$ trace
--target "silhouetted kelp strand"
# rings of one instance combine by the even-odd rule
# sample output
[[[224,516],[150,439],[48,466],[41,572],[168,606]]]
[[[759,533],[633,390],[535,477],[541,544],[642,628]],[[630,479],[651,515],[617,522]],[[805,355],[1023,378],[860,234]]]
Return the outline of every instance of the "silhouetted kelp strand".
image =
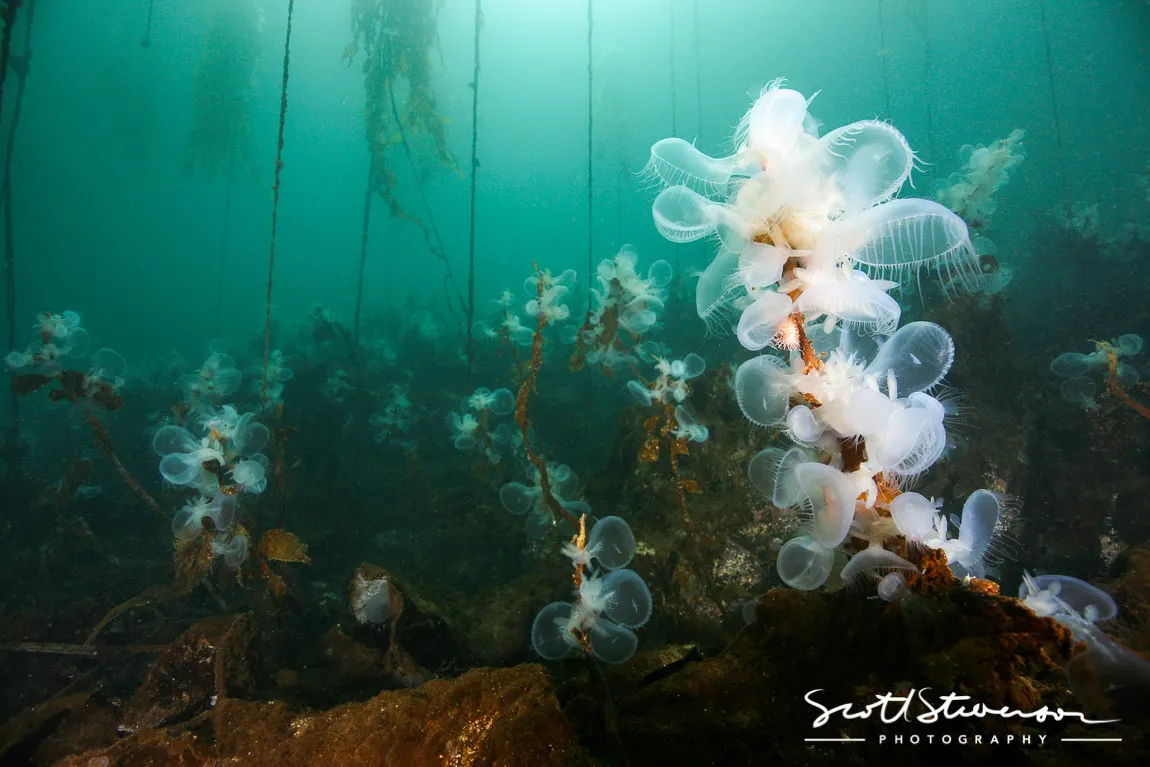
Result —
[[[891,120],[891,103],[890,88],[887,61],[886,61],[889,54],[886,48],[885,31],[885,26],[883,12],[883,0],[877,0],[877,17],[880,49],[879,56],[884,89],[886,111],[882,118],[885,120]]]
[[[281,176],[283,165],[282,159],[288,98],[288,89],[290,62],[290,44],[294,6],[294,0],[288,0],[287,19],[282,72],[281,99],[278,125],[277,144],[274,173],[272,214],[266,299],[263,377],[261,392],[261,412],[266,412],[268,373],[270,354],[271,313],[276,239]]]
[[[675,3],[671,3],[667,9],[667,13],[669,25],[670,92],[671,122],[671,136],[679,136],[678,127],[677,78],[678,70],[676,52],[676,26]],[[681,272],[681,248],[675,248],[673,258],[674,273],[677,277]]]
[[[17,17],[17,11],[21,4],[19,0],[3,0],[0,4],[0,18],[3,22],[3,30],[0,34],[0,109],[2,109],[4,86],[9,66],[9,58],[13,33]]]
[[[1052,63],[1052,52],[1046,12],[1046,0],[1039,0],[1039,9],[1045,54],[1045,61],[1048,75],[1053,119],[1059,163],[1059,176],[1064,205],[1064,212],[1067,219],[1071,219],[1071,210],[1067,185],[1067,177],[1059,105],[1057,95],[1056,83]]]
[[[374,174],[375,189],[388,206],[392,217],[409,221],[419,226],[430,253],[443,261],[447,271],[443,283],[448,310],[463,334],[464,319],[456,307],[466,314],[466,306],[457,284],[423,186],[420,170],[416,164],[407,141],[404,123],[414,123],[416,128],[432,136],[439,159],[463,178],[463,173],[448,149],[443,126],[445,122],[438,114],[427,64],[431,47],[435,44],[436,24],[432,10],[440,5],[429,2],[409,3],[403,8],[382,0],[352,4],[352,40],[343,53],[343,60],[350,65],[358,52],[361,38],[367,51],[363,67],[366,96],[365,111],[365,131]],[[406,213],[393,190],[398,180],[387,164],[386,150],[398,143],[402,145],[431,225],[430,229],[422,220]],[[408,100],[401,118],[394,97],[394,80],[406,78],[409,88]],[[390,111],[394,124],[388,124],[384,116]]]
[[[587,285],[586,298],[588,310],[592,305],[592,288],[594,280],[594,242],[593,238],[594,224],[594,171],[593,154],[594,116],[593,19],[593,0],[587,0],[587,34],[586,38],[587,68],[587,137],[586,156],[587,186],[586,190],[587,202],[587,260],[586,273]],[[585,395],[589,400],[593,398],[592,380],[588,378],[586,382],[586,390]],[[588,438],[589,423],[585,423],[584,439]]]
[[[937,159],[936,140],[934,125],[934,87],[932,71],[934,45],[930,22],[930,5],[924,2],[920,7],[922,14],[922,25],[917,25],[923,42],[923,65],[919,89],[924,98],[925,104],[924,114],[926,121],[926,129],[928,140],[929,154],[926,159],[931,162]],[[913,22],[915,17],[911,16]]]
[[[340,323],[326,319],[323,315],[323,309],[317,309],[312,313],[313,327],[312,336],[314,341],[321,344],[339,341],[343,343],[349,353],[354,352],[354,339],[351,333]]]
[[[414,222],[421,228],[429,250],[443,262],[445,267],[445,294],[448,298],[448,307],[458,324],[462,326],[462,320],[456,313],[450,302],[451,293],[446,292],[446,287],[450,285],[461,308],[466,312],[466,305],[456,280],[434,217],[434,212],[427,197],[421,178],[421,174],[412,154],[400,116],[394,94],[394,88],[389,84],[387,88],[391,110],[401,139],[401,144],[414,176],[417,189],[424,207],[427,211],[429,224],[425,225],[420,219],[409,216],[398,210],[396,206],[392,206],[391,211],[393,217],[399,217]],[[433,244],[432,235],[436,238]]]
[[[360,242],[361,248],[357,282],[356,299],[353,332],[353,338],[355,345],[355,354],[359,353],[359,344],[363,291],[369,236],[369,228],[371,213],[371,202],[375,192],[374,168],[369,158],[367,185],[365,190]]]
[[[221,231],[219,250],[219,261],[215,315],[215,331],[218,336],[220,330],[220,318],[223,302],[224,279],[226,272],[227,250],[227,244],[230,222],[230,215],[232,200],[234,172],[235,151],[229,151],[229,164],[226,183],[225,200]]]
[[[16,298],[15,277],[13,221],[11,201],[12,166],[16,134],[20,119],[29,65],[32,57],[31,34],[35,9],[35,0],[28,0],[26,7],[23,52],[19,58],[11,56],[11,44],[16,22],[16,10],[22,4],[17,0],[11,0],[2,5],[4,25],[0,46],[0,115],[4,114],[2,108],[4,88],[9,67],[18,75],[16,101],[9,124],[4,163],[3,177],[0,181],[0,206],[2,210],[4,234],[6,287],[6,311],[8,323],[8,349],[16,348],[15,333],[16,324],[15,315]],[[12,393],[10,400],[12,443],[16,443],[15,436],[19,431],[19,397]]]
[[[475,356],[473,325],[474,321],[475,295],[475,246],[477,186],[477,173],[480,165],[477,152],[480,61],[480,34],[482,26],[482,9],[481,0],[475,0],[473,55],[472,112],[469,235],[468,272],[468,293],[466,327],[467,382],[469,386],[472,380]]]
[[[16,642],[10,643],[0,643],[0,651],[21,652],[39,654],[52,654],[93,657],[100,658],[119,653],[155,653],[162,652],[168,649],[170,645],[129,645],[123,646],[101,645],[94,646],[83,644],[55,643]]]
[[[296,431],[296,427],[282,427],[282,421],[284,405],[281,401],[276,407],[276,427],[274,431],[274,448],[273,475],[276,491],[277,517],[277,528],[283,528],[286,515],[286,505],[288,496],[285,466],[286,443]]]
[[[389,179],[388,187],[394,179],[385,168],[377,169],[377,162],[382,163],[379,155],[383,150],[376,151],[370,126],[371,120],[369,115],[367,135],[369,156],[367,179],[361,228],[361,248],[358,278],[353,337],[356,346],[355,353],[359,353],[359,344],[363,288],[368,248],[372,198],[377,192],[383,195],[380,174]],[[385,27],[380,20],[377,24],[377,33],[375,41],[375,57],[381,57]],[[372,81],[370,71],[371,53],[364,65],[365,77],[365,87]],[[370,89],[365,98],[365,113],[371,115],[371,94]],[[398,201],[388,200],[389,206],[393,211]]]
[[[154,0],[149,0],[147,18],[145,30],[140,42],[142,48],[150,48],[150,31],[152,22],[154,5]]]
[[[677,123],[677,77],[676,46],[675,4],[671,3],[667,10],[668,21],[669,25],[670,93],[671,121],[671,136],[678,136]],[[679,274],[679,256],[676,251],[675,258],[675,273]]]
[[[594,99],[593,78],[593,0],[587,0],[587,115],[587,146],[586,151],[587,173],[587,300],[590,306],[592,285],[594,244],[593,239],[593,183],[594,179],[593,170],[593,103]]]

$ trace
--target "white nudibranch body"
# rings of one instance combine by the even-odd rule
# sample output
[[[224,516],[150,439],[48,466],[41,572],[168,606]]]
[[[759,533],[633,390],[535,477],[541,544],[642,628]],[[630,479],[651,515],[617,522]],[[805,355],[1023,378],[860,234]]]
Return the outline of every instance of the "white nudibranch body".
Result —
[[[678,426],[672,433],[675,438],[701,443],[706,442],[709,436],[708,426],[698,423],[694,416],[684,407],[680,405],[675,408],[675,419]]]
[[[470,450],[476,443],[475,437],[479,427],[479,422],[471,412],[459,413],[451,412],[448,419],[452,434],[454,447],[460,450]]]

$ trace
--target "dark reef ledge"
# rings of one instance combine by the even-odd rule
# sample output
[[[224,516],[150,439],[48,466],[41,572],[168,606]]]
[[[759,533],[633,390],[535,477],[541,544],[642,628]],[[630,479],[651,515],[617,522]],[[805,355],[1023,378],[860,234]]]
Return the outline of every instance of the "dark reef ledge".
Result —
[[[181,706],[161,694],[165,688],[181,700],[202,701],[214,682],[218,692],[238,689],[232,679],[246,679],[235,658],[202,659],[215,672],[185,677],[197,687],[155,685],[162,664],[187,654],[166,652],[128,709],[137,722],[163,722],[92,749],[93,741],[75,740],[91,750],[58,763],[68,765],[338,765],[825,764],[963,764],[1002,763],[1042,765],[1146,764],[1149,717],[1145,690],[1129,690],[1123,699],[1086,689],[1080,698],[1071,694],[1064,668],[1079,649],[1062,625],[1036,616],[1016,600],[995,594],[993,589],[925,578],[916,591],[898,605],[839,592],[771,591],[758,600],[755,620],[715,657],[703,658],[695,647],[673,646],[640,654],[630,663],[596,672],[584,659],[570,659],[549,668],[527,663],[504,669],[481,669],[321,711],[295,712],[282,702],[264,702],[220,695],[214,707]],[[857,712],[881,695],[928,689],[930,701],[952,692],[993,708],[1082,711],[1093,718],[1121,718],[1115,725],[1084,725],[1071,719],[1039,721],[991,716],[924,723],[833,717],[825,728],[811,727],[820,711],[803,700],[811,689],[827,708],[851,702]],[[1149,558],[1137,549],[1127,559],[1119,596],[1141,601]],[[221,651],[247,646],[243,617],[229,629],[213,626]],[[74,711],[52,711],[61,732],[85,730],[68,717],[84,719],[84,699]],[[1130,640],[1147,636],[1133,616],[1115,630]],[[1064,738],[1122,738],[1121,743],[1065,743]],[[862,742],[811,743],[816,737],[866,739]],[[154,697],[155,717],[142,710],[144,692]],[[207,651],[203,629],[185,635]],[[93,726],[107,726],[107,716],[92,714]],[[26,737],[38,727],[25,719]],[[911,718],[925,709],[916,703]]]

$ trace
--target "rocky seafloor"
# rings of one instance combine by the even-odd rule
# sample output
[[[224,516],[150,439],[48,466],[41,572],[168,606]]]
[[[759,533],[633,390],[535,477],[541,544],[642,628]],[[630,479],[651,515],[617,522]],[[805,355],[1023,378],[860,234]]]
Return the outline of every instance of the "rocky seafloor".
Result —
[[[1150,749],[1150,689],[1130,689],[1120,698],[1097,689],[1070,694],[1064,668],[1077,649],[1067,630],[980,582],[966,585],[948,577],[943,564],[932,559],[901,603],[862,599],[849,593],[771,590],[754,604],[754,619],[718,652],[706,653],[697,645],[672,645],[646,650],[621,667],[602,667],[579,657],[546,667],[530,662],[502,668],[473,668],[453,677],[413,683],[432,664],[459,661],[437,653],[469,653],[465,634],[437,644],[418,640],[431,624],[450,636],[452,627],[417,608],[399,610],[393,631],[345,632],[336,627],[321,636],[306,663],[272,671],[273,644],[260,635],[260,621],[252,614],[203,619],[157,653],[137,691],[122,699],[98,688],[66,692],[14,716],[0,731],[0,763],[91,765],[315,765],[439,764],[486,765],[859,763],[884,757],[900,764],[1010,762],[1043,765],[1097,764],[1101,748],[1107,764],[1143,764]],[[821,731],[811,728],[816,711],[802,701],[812,689],[827,706],[856,701],[859,710],[878,695],[928,689],[966,695],[988,706],[1034,711],[1044,706],[1122,720],[1108,725],[985,717],[926,723],[835,718]],[[1113,585],[1125,615],[1114,630],[1134,649],[1150,647],[1150,547],[1139,547],[1124,557],[1125,572]],[[395,688],[327,708],[312,708],[301,703],[352,677]],[[1066,737],[1121,738],[1121,743],[1075,744],[1061,742]],[[863,738],[861,743],[807,743],[817,736]],[[928,734],[954,738],[950,747],[925,745]],[[894,745],[895,735],[923,737],[920,745]]]

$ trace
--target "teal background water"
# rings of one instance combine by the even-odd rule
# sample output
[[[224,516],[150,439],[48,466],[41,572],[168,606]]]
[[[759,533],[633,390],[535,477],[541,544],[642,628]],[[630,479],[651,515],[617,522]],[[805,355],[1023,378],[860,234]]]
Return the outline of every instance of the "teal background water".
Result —
[[[647,258],[667,258],[688,272],[703,268],[710,251],[664,243],[650,222],[650,194],[637,177],[655,140],[676,133],[717,154],[727,145],[734,123],[763,83],[782,75],[803,94],[822,89],[810,110],[829,127],[872,116],[893,121],[928,165],[914,182],[925,191],[960,167],[961,145],[988,143],[1023,127],[1027,158],[1001,194],[991,234],[1017,273],[1013,312],[1040,310],[1026,299],[1041,291],[1042,263],[1060,254],[1026,252],[1036,213],[1063,209],[1062,166],[1069,203],[1098,203],[1103,231],[1120,225],[1137,196],[1136,174],[1150,159],[1150,51],[1150,3],[1082,0],[952,2],[941,0],[823,0],[786,3],[761,0],[598,0],[593,4],[593,252],[595,262],[630,242]],[[224,173],[184,175],[184,147],[195,120],[192,77],[202,44],[207,3],[156,1],[149,48],[140,47],[148,6],[143,0],[38,2],[31,69],[15,154],[13,186],[18,346],[26,341],[34,311],[77,309],[98,343],[120,349],[133,366],[173,349],[200,360],[213,336],[254,337],[262,332],[270,223],[270,198],[287,2],[263,1],[250,130],[252,165],[241,161],[234,170],[221,306],[216,307],[227,183]],[[479,309],[506,287],[516,289],[533,265],[587,271],[588,6],[564,0],[485,0],[481,44],[476,296]],[[303,322],[310,307],[321,303],[347,318],[354,307],[366,162],[361,70],[340,60],[351,35],[347,0],[297,0],[295,13],[273,312],[286,325]],[[430,256],[418,229],[375,206],[364,292],[367,313],[402,304],[410,294],[443,310],[443,265]],[[439,13],[440,46],[431,56],[449,144],[465,170],[470,160],[473,3],[447,0]],[[416,142],[420,173],[457,278],[466,280],[469,185]],[[410,169],[399,159],[401,198],[413,213],[425,218]],[[1058,147],[1048,64],[1061,120],[1062,148]],[[1048,61],[1040,18],[1044,5],[1049,35]],[[3,106],[10,119],[14,79]]]

